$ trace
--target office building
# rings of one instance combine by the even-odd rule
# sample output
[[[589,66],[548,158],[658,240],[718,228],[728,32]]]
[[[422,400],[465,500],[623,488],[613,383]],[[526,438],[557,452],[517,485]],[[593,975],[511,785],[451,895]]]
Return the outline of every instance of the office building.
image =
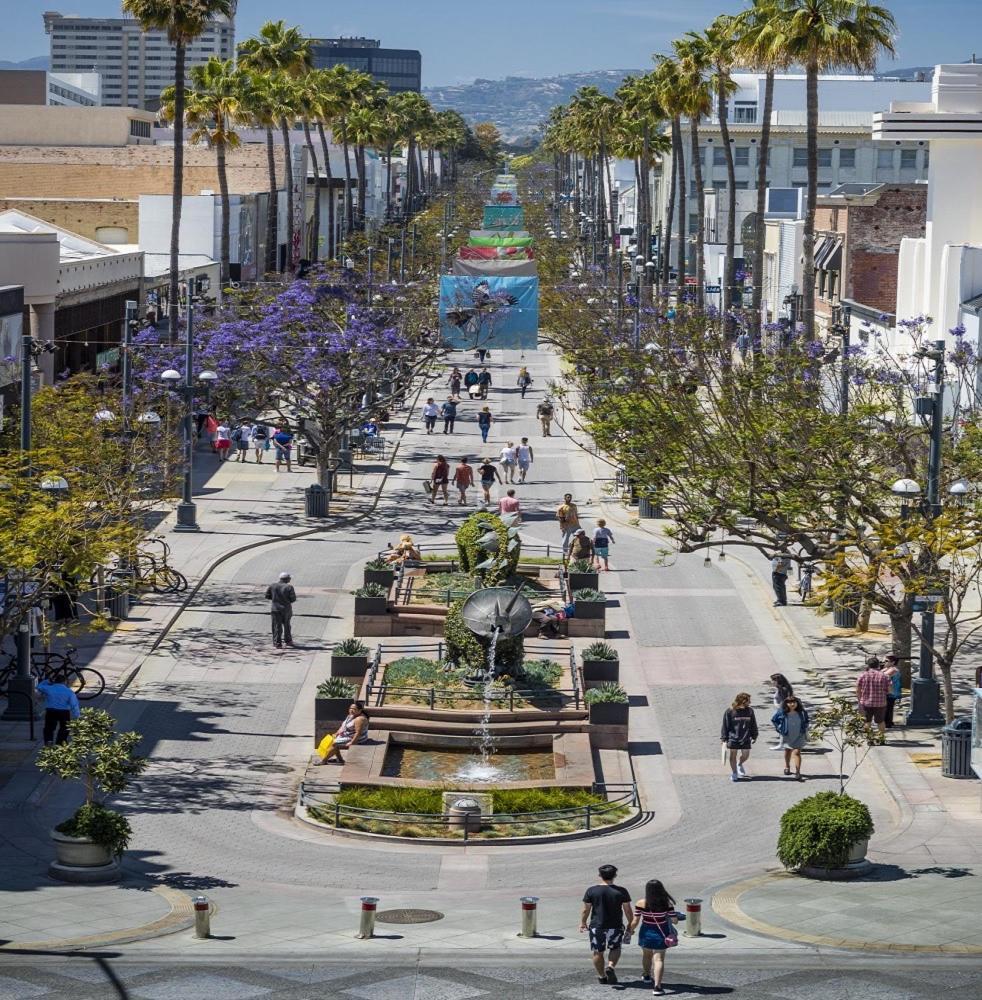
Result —
[[[55,73],[42,70],[27,70],[9,69],[0,71],[0,104],[11,104],[40,106],[47,105],[77,107],[95,107],[101,104],[101,79],[99,73]]]
[[[359,37],[330,39],[311,39],[311,49],[315,68],[328,68],[335,65],[342,64],[370,75],[376,80],[387,85],[391,92],[414,91],[419,92],[421,88],[421,52],[414,50],[381,48],[381,41]]]
[[[163,30],[144,31],[136,19],[66,16],[50,10],[43,14],[45,30],[50,37],[50,70],[55,73],[99,73],[102,81],[102,101],[103,105],[158,109],[160,92],[174,82],[174,49]],[[186,64],[188,68],[213,56],[228,59],[234,57],[234,21],[221,19],[209,23],[205,31],[187,46]]]
[[[0,104],[0,147],[33,146],[115,147],[130,145],[153,145],[152,127],[156,117],[152,112],[128,108],[110,107],[45,106],[39,107],[28,104]],[[3,191],[5,195],[17,192]]]

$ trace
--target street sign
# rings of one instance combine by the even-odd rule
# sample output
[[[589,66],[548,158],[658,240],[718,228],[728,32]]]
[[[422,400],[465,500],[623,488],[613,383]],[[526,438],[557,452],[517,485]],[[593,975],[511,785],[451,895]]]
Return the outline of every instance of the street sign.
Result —
[[[708,293],[721,293],[721,285],[713,285],[707,284],[705,287],[705,291]]]
[[[929,613],[932,611],[937,611],[946,599],[946,593],[942,591],[915,596],[911,606],[914,613]]]

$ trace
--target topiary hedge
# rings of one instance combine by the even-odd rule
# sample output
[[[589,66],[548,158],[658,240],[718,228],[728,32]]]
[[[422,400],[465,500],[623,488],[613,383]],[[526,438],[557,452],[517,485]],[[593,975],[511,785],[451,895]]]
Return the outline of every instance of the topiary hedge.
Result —
[[[854,844],[871,836],[874,831],[873,821],[865,804],[847,795],[829,791],[824,791],[802,799],[782,815],[777,851],[778,858],[787,869],[798,869],[804,866],[827,868],[837,868],[846,866],[851,848]]]
[[[520,558],[521,544],[519,539],[512,552],[508,551],[509,538],[508,529],[497,514],[486,511],[478,511],[466,519],[458,530],[455,536],[462,571],[469,574],[475,574],[477,566],[490,558],[494,560],[494,564],[483,574],[487,586],[493,586],[505,580],[515,572]],[[492,529],[499,537],[499,547],[496,553],[489,553],[478,545],[478,539]]]
[[[486,669],[490,642],[487,638],[476,636],[465,624],[461,612],[464,601],[458,600],[449,606],[444,628],[444,635],[447,646],[447,658],[451,661],[472,670]],[[499,637],[496,648],[496,664],[511,670],[516,669],[521,662],[523,653],[523,636],[515,637]]]

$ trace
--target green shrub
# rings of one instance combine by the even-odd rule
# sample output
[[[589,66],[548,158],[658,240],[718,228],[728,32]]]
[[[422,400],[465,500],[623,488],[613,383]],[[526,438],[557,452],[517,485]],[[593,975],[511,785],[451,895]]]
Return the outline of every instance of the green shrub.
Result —
[[[343,699],[354,700],[356,693],[355,686],[343,677],[329,677],[316,688],[316,697],[328,699]]]
[[[413,596],[427,599],[436,602],[445,602],[449,590],[451,601],[468,596],[476,590],[479,585],[472,576],[459,572],[428,572],[423,580],[416,583],[413,589]]]
[[[492,791],[492,802],[494,814],[505,814],[512,815],[578,808],[588,805],[597,806],[606,804],[606,800],[584,789],[553,788],[497,789]]]
[[[582,659],[589,660],[615,661],[619,660],[619,654],[613,647],[603,641],[598,641],[591,644],[584,649],[582,653]]]
[[[563,667],[559,664],[548,660],[524,660],[520,667],[517,685],[518,689],[537,689],[542,688],[555,689],[561,680]]]
[[[387,570],[394,572],[394,567],[391,563],[387,562],[385,558],[381,556],[378,556],[373,559],[366,562],[365,567],[366,569],[378,571]]]
[[[97,803],[83,804],[72,818],[55,827],[57,831],[68,836],[89,838],[107,850],[113,857],[118,858],[124,853],[132,836],[132,829],[126,817]]]
[[[374,582],[370,582],[356,589],[353,593],[354,597],[384,597],[388,596],[388,589],[382,585]]]
[[[591,560],[583,558],[571,560],[568,568],[569,572],[578,573],[587,573],[594,572],[594,566]]]
[[[457,674],[443,662],[420,657],[402,657],[384,666],[383,683],[389,687],[447,687],[450,680],[456,681]]]
[[[455,536],[462,571],[468,574],[475,574],[477,566],[489,559],[493,559],[493,565],[483,573],[486,584],[493,585],[508,578],[515,570],[518,564],[521,552],[520,540],[514,547],[512,551],[508,551],[509,540],[508,529],[497,515],[488,511],[478,511],[468,517],[459,528]],[[489,531],[493,531],[497,534],[499,542],[498,551],[489,553],[478,545],[478,540]]]
[[[358,656],[367,655],[368,651],[368,647],[360,640],[356,638],[348,638],[338,643],[333,650],[333,654],[339,656]]]
[[[443,808],[441,789],[436,788],[351,786],[343,789],[335,796],[335,801],[342,805],[355,808],[404,813],[442,814]]]
[[[629,702],[628,695],[620,685],[614,682],[606,682],[588,690],[584,693],[584,700],[588,705],[604,703],[614,703],[623,704]]]
[[[449,606],[444,628],[444,636],[447,646],[447,656],[450,661],[471,670],[486,669],[490,641],[486,638],[477,636],[465,625],[461,612],[463,601],[459,600]],[[496,663],[512,671],[516,670],[521,661],[523,649],[523,636],[499,637],[496,649]]]
[[[593,602],[606,602],[607,598],[605,593],[592,588],[582,588],[574,592],[572,596],[574,601]]]
[[[852,845],[871,836],[874,831],[873,821],[865,804],[847,795],[824,790],[801,800],[782,814],[777,856],[787,869],[797,869],[803,866],[812,866],[833,868],[845,866]]]

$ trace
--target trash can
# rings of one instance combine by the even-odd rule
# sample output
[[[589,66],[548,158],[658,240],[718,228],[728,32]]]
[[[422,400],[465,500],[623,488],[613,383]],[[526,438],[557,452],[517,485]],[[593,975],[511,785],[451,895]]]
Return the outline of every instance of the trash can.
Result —
[[[964,717],[944,726],[942,730],[942,776],[950,778],[964,779],[976,777],[971,767],[972,720]]]
[[[839,628],[850,629],[855,628],[858,622],[859,612],[859,602],[851,603],[835,604],[833,610],[833,621],[835,626]]]
[[[318,518],[326,517],[328,514],[328,492],[319,484],[315,483],[305,489],[305,512],[307,517]]]
[[[639,517],[643,519],[651,519],[660,518],[664,516],[663,510],[649,499],[645,497],[641,497],[639,501]]]
[[[130,607],[130,592],[131,578],[128,573],[117,571],[109,574],[105,592],[106,615],[109,619],[122,621],[128,618]]]
[[[461,828],[470,833],[479,831],[481,827],[481,806],[474,798],[462,798],[455,801],[448,811],[448,824],[450,828]]]

